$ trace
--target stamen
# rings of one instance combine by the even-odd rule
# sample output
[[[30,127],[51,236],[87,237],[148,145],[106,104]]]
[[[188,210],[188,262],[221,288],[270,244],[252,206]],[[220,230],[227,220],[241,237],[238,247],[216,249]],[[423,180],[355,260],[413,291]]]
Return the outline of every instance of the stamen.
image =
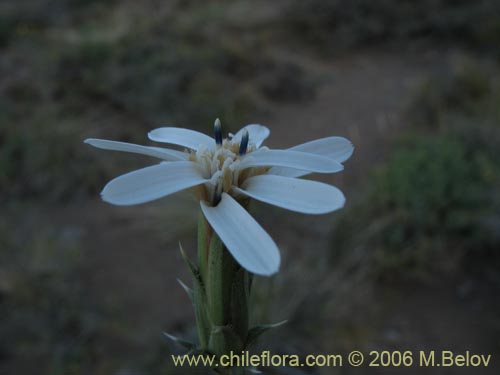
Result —
[[[215,121],[214,126],[214,133],[215,141],[217,145],[222,145],[222,140],[223,142],[222,135],[221,123],[218,117]]]
[[[247,129],[245,129],[244,128],[239,150],[239,155],[241,156],[246,154],[248,146],[249,138],[249,134]]]

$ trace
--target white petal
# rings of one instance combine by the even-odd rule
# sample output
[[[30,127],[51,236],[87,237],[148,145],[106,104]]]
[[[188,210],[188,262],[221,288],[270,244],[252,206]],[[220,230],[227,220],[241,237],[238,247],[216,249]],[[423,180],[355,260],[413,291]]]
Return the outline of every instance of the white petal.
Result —
[[[257,146],[257,149],[264,141],[264,140],[268,138],[270,134],[270,130],[266,127],[262,125],[254,124],[249,124],[241,129],[233,136],[232,141],[240,141],[242,137],[244,128],[248,131],[249,135],[249,141]]]
[[[334,211],[344,206],[345,200],[343,193],[337,188],[327,184],[319,182],[286,177],[271,175],[259,175],[246,180],[242,186],[242,189],[235,188],[235,190],[247,196],[270,204],[294,211],[309,214],[322,214]]]
[[[242,206],[226,193],[222,193],[222,198],[218,205],[214,207],[208,206],[205,202],[201,202],[201,208],[207,220],[238,263],[249,272],[260,275],[271,275],[278,271],[280,264],[280,254],[276,244],[269,235]]]
[[[312,141],[289,148],[288,150],[304,152],[315,154],[327,157],[341,163],[349,159],[353,152],[354,148],[351,142],[345,138],[341,137],[326,137],[328,138],[323,138]],[[309,171],[293,169],[281,167],[274,167],[268,172],[271,174],[293,177],[300,177],[309,174]]]
[[[341,163],[349,159],[353,152],[354,148],[351,142],[345,138],[341,137],[328,137],[315,140],[292,147],[288,150],[298,151],[317,154],[331,158]]]
[[[159,164],[134,171],[115,178],[106,185],[101,194],[103,200],[116,205],[131,205],[143,203],[157,199],[171,194],[206,182],[202,176],[198,166],[195,163],[187,161],[181,161],[177,162],[164,162]]]
[[[326,157],[298,151],[280,150],[264,150],[262,149],[245,156],[242,160],[240,167],[242,169],[250,167],[263,166],[275,166],[286,167],[320,173],[334,173],[343,170],[343,166],[335,160]]]
[[[113,141],[100,139],[86,139],[84,142],[93,146],[100,149],[129,152],[146,155],[162,159],[168,161],[178,161],[187,160],[188,154],[184,152],[162,148],[145,146],[122,142]]]
[[[209,147],[215,147],[215,140],[207,135],[199,132],[188,129],[171,127],[164,127],[162,128],[155,129],[148,133],[149,139],[159,142],[174,144],[196,150],[202,145]]]

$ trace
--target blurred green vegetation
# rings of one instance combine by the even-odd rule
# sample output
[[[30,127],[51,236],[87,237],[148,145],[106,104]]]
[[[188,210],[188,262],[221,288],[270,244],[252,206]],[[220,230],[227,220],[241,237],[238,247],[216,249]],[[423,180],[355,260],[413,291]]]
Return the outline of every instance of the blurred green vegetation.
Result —
[[[338,52],[347,48],[380,44],[406,43],[411,40],[419,39],[433,43],[440,42],[456,44],[498,55],[498,45],[500,41],[500,4],[495,0],[468,1],[464,0],[424,0],[420,1],[406,0],[383,0],[379,1],[361,0],[343,0],[325,1],[319,0],[305,1],[295,0],[289,9],[284,23],[286,28],[290,28],[297,36],[324,53]]]
[[[22,127],[10,127],[4,130],[0,137],[1,146],[0,151],[0,190],[5,194],[2,198],[13,197],[35,199],[43,196],[44,200],[67,200],[76,196],[91,193],[97,194],[102,186],[102,182],[110,173],[110,168],[104,163],[98,163],[94,156],[87,153],[79,143],[75,143],[75,138],[79,141],[81,134],[76,129],[59,124],[56,126],[51,123],[52,119],[41,118],[32,120],[34,126],[41,127],[36,132],[32,132]]]
[[[98,367],[99,355],[96,340],[107,330],[102,324],[103,311],[92,303],[92,298],[82,279],[82,251],[78,246],[74,233],[40,227],[40,222],[36,232],[28,238],[23,235],[24,224],[20,221],[22,216],[11,213],[10,219],[17,224],[15,228],[4,220],[0,221],[0,313],[2,320],[0,327],[0,358],[11,359],[11,370],[7,366],[6,372],[29,373],[34,367],[41,373],[58,375],[73,374],[84,374]]]
[[[491,66],[487,69],[482,63],[466,59],[458,62],[455,72],[429,80],[417,95],[409,111],[409,121],[413,121],[413,128],[397,142],[395,151],[386,165],[382,166],[368,179],[366,197],[343,217],[333,235],[336,255],[360,247],[373,264],[373,272],[380,278],[407,277],[425,277],[439,272],[458,273],[479,262],[484,266],[498,267],[500,242],[499,224],[500,220],[500,156],[497,151],[500,140],[500,115],[498,104],[500,97],[500,71]]]

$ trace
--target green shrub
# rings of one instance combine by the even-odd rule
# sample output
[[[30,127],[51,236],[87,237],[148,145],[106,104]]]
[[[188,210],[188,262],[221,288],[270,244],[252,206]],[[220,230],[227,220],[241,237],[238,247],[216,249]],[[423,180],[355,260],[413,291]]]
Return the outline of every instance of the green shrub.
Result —
[[[400,150],[395,152],[389,163],[376,171],[369,180],[370,191],[367,198],[342,219],[334,233],[334,243],[339,252],[346,251],[350,247],[361,247],[372,262],[373,272],[382,277],[409,274],[413,275],[455,270],[463,265],[462,261],[469,255],[487,254],[500,244],[497,233],[487,224],[488,218],[498,215],[499,203],[495,195],[500,174],[500,164],[493,161],[480,150],[470,152],[457,137],[443,135],[435,137],[418,137],[405,142]]]
[[[388,166],[379,170],[375,178],[373,197],[377,209],[388,211],[394,209],[404,211],[411,219],[415,232],[431,232],[438,227],[440,231],[460,231],[470,227],[475,221],[475,217],[468,217],[467,214],[484,205],[487,199],[485,179],[482,172],[478,155],[468,155],[463,145],[457,140],[451,137],[442,136],[437,138],[422,138],[413,140],[404,147],[409,147],[395,153]]]

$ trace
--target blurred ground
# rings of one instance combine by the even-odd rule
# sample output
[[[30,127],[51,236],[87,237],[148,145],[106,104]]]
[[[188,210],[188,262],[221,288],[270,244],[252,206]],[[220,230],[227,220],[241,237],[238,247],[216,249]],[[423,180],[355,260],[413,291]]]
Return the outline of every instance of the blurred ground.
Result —
[[[494,1],[452,6],[445,1],[413,3],[384,1],[376,6],[364,1],[303,4],[295,1],[263,2],[96,2],[40,0],[0,5],[0,186],[2,210],[0,225],[0,308],[1,314],[0,373],[95,374],[170,374],[168,354],[174,348],[160,337],[163,330],[186,336],[194,335],[191,306],[175,279],[189,280],[177,248],[179,240],[189,252],[193,249],[197,207],[186,193],[131,208],[111,207],[98,200],[98,192],[109,178],[150,162],[139,158],[90,149],[80,142],[90,136],[145,143],[148,129],[167,124],[208,131],[217,115],[229,131],[249,122],[263,123],[272,130],[268,146],[283,148],[324,136],[339,135],[349,138],[357,148],[344,173],[321,179],[338,185],[349,199],[343,212],[317,217],[288,213],[256,203],[252,210],[277,242],[285,259],[282,271],[274,278],[257,283],[255,320],[268,322],[290,318],[290,324],[269,335],[264,348],[287,353],[332,353],[353,350],[469,350],[494,355],[494,366],[473,373],[497,374],[500,350],[499,257],[498,159],[491,156],[499,145],[498,47],[500,24]],[[315,369],[313,373],[351,373],[345,369]],[[378,373],[367,367],[356,372]],[[424,373],[413,367],[404,373]],[[455,172],[455,165],[472,164]],[[457,185],[469,188],[456,192]]]

